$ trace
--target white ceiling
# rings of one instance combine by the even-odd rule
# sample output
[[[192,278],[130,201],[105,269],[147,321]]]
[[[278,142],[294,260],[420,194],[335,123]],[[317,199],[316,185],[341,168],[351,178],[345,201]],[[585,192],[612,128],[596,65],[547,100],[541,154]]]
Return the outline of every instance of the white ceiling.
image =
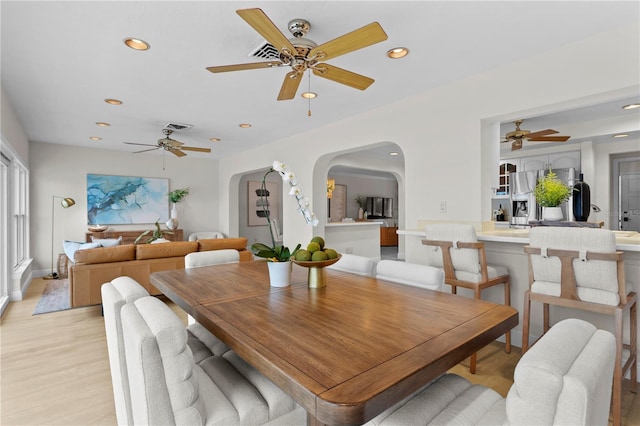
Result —
[[[495,67],[638,20],[640,4],[635,1],[506,2],[366,1],[121,1],[40,2],[3,0],[0,4],[2,85],[31,141],[118,150],[128,153],[138,149],[122,142],[155,144],[167,122],[192,124],[194,128],[173,135],[190,146],[213,147],[212,154],[188,153],[202,158],[221,158],[253,147],[312,129]],[[328,61],[332,64],[377,80],[367,91],[361,91],[313,76],[310,81],[311,89],[320,95],[311,102],[312,117],[307,117],[308,101],[298,96],[292,101],[275,101],[287,68],[261,69],[212,74],[205,67],[258,61],[247,54],[263,41],[260,35],[235,13],[236,9],[260,7],[287,37],[289,20],[302,17],[312,23],[308,38],[320,44],[377,20],[388,35],[388,40]],[[586,132],[585,120],[591,123],[609,118],[603,108],[620,115],[620,105],[599,105],[591,116],[586,109],[547,116],[527,117],[522,127],[532,131],[553,128],[578,140],[606,135],[595,126]],[[140,37],[152,45],[147,52],[132,51],[123,44],[124,37]],[[400,60],[389,60],[384,53],[396,46],[410,47],[410,56]],[[124,100],[123,106],[112,106],[102,102],[106,97]],[[101,120],[113,126],[101,129],[94,124]],[[252,123],[252,129],[239,129],[238,123]],[[512,123],[506,123],[500,133],[512,130]],[[103,137],[99,143],[89,140],[90,135]],[[220,137],[222,142],[211,143],[209,137]],[[579,118],[583,125],[576,125],[571,116]],[[309,85],[306,75],[301,90]]]

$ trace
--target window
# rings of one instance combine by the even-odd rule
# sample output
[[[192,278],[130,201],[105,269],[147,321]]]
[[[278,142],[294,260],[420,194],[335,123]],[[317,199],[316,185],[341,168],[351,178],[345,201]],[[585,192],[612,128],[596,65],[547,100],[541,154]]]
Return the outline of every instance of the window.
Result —
[[[28,211],[28,190],[29,186],[27,169],[16,161],[14,169],[14,195],[13,199],[14,235],[14,242],[13,247],[14,253],[14,268],[19,267],[23,262],[29,258]]]

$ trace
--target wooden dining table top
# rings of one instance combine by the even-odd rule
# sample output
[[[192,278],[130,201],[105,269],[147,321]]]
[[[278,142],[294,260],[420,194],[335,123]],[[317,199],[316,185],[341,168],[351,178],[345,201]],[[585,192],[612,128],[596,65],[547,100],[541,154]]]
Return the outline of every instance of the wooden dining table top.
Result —
[[[266,261],[253,261],[152,273],[151,283],[292,397],[308,411],[308,424],[362,424],[417,390],[518,324],[518,312],[512,307],[328,269],[326,273],[326,287],[317,289],[307,287],[307,269],[293,264],[292,283],[289,287],[270,287]]]

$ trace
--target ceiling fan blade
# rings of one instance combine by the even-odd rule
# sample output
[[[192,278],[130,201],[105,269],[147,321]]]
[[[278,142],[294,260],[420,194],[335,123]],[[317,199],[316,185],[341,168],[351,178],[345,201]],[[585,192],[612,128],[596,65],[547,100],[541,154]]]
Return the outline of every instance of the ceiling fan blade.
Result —
[[[157,145],[147,144],[135,143],[125,142],[123,143],[133,145],[146,146],[150,146],[158,148],[158,146]]]
[[[131,152],[134,153],[140,153],[150,151],[156,150],[161,148],[159,147],[154,147],[156,148],[152,148],[138,151]]]
[[[179,148],[182,149],[180,150],[199,152],[203,152],[210,153],[212,149],[208,148],[192,147],[187,146],[183,146]]]
[[[283,63],[279,61],[271,61],[267,62],[261,62],[241,64],[230,65],[220,66],[213,66],[205,68],[209,71],[213,73],[217,73],[234,71],[254,69],[265,68],[269,68],[278,67],[283,65]]]
[[[277,100],[289,100],[294,98],[299,86],[302,79],[302,74],[296,71],[292,71],[287,73],[285,77],[278,96]]]
[[[292,55],[297,51],[292,44],[261,9],[257,8],[253,8],[251,9],[240,9],[235,12],[259,33],[272,45],[281,52],[284,50],[288,51]]]
[[[169,149],[167,150],[178,157],[182,157],[187,155],[187,154],[183,152],[179,149]]]
[[[558,131],[551,129],[547,129],[545,130],[529,133],[526,137],[527,139],[538,138],[536,137],[546,136],[558,133]]]
[[[531,139],[532,138],[527,138],[528,141],[533,142],[564,142],[571,138],[569,137],[571,136],[547,136],[543,137],[538,137]]]
[[[317,60],[324,61],[377,43],[388,39],[388,37],[378,22],[372,22],[372,23],[313,48],[309,53],[308,57],[313,58],[316,54],[323,53]]]
[[[317,65],[313,70],[314,75],[328,79],[360,90],[366,90],[375,80],[368,77],[345,70],[328,64],[323,63]]]

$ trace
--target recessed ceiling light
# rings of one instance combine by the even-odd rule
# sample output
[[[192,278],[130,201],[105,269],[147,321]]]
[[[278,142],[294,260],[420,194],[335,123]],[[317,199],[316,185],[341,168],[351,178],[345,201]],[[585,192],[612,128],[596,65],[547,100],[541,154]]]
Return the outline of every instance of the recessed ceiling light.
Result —
[[[409,49],[404,47],[398,47],[393,49],[392,49],[387,52],[387,55],[389,58],[396,59],[402,58],[408,55],[409,51]]]
[[[311,92],[305,92],[301,94],[302,97],[308,99],[312,99],[316,97],[317,97],[317,93]]]
[[[636,104],[631,104],[623,106],[622,108],[626,110],[640,108],[640,104]]]
[[[102,127],[108,127],[112,125],[110,123],[102,122],[96,122],[96,125]]]
[[[141,51],[148,50],[150,47],[149,43],[143,40],[135,38],[126,38],[123,40],[125,44],[126,45],[132,49]]]
[[[389,155],[392,156],[397,156],[400,154],[397,152],[390,152]]]
[[[627,137],[630,135],[626,134],[616,134],[612,136],[615,138],[622,138]]]
[[[251,124],[247,123],[243,123],[239,124],[239,127],[244,128],[250,128],[251,126]]]
[[[93,136],[89,137],[89,139],[94,141],[98,141],[102,140],[102,138],[97,136]]]
[[[117,99],[108,98],[104,100],[107,103],[113,105],[120,105],[123,103],[122,101]]]
[[[212,142],[217,142],[221,141],[221,139],[216,137],[213,137],[209,139]]]

